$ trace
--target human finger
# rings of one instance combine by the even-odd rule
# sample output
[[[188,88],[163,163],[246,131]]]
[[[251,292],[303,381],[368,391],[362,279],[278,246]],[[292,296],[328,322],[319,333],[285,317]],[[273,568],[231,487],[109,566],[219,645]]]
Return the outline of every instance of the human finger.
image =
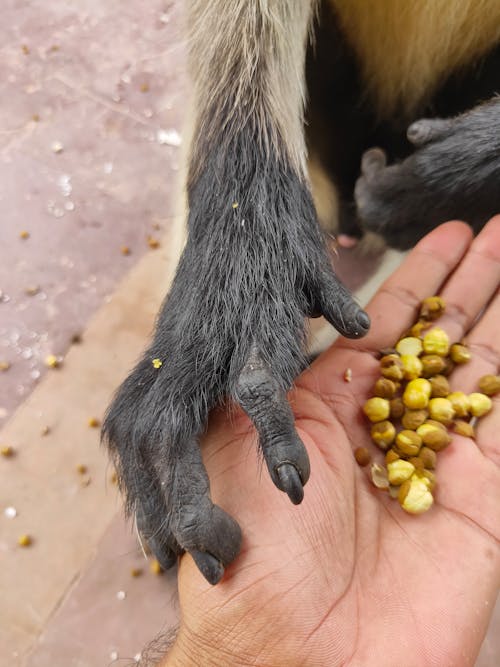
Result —
[[[479,235],[475,238],[463,260],[446,283],[440,293],[446,304],[446,310],[439,320],[438,325],[446,330],[452,342],[461,340],[467,333],[483,310],[498,291],[500,283],[500,215],[493,218],[483,229]],[[496,332],[493,328],[489,333],[482,327],[482,335],[496,336]]]
[[[483,376],[489,374],[497,375],[500,371],[500,339],[497,333],[500,320],[500,295],[498,291],[476,326],[472,330],[467,338],[467,345],[472,355],[471,361],[467,364],[456,368],[450,379],[452,389],[468,393],[479,391],[478,381]],[[500,464],[500,395],[492,397],[493,407],[490,413],[478,420],[475,439],[478,446],[485,455]]]
[[[471,242],[472,232],[468,226],[460,222],[450,222],[442,225],[434,230],[418,243],[401,265],[384,283],[370,302],[366,309],[371,319],[371,330],[362,341],[340,341],[339,346],[372,352],[394,344],[400,335],[416,320],[419,304],[425,297],[437,293],[448,277],[458,265],[464,256]]]

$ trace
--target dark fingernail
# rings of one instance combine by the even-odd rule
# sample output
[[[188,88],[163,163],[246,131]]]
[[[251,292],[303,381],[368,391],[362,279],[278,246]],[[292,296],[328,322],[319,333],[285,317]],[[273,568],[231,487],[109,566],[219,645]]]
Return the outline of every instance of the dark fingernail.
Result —
[[[163,547],[154,540],[147,540],[148,545],[162,569],[166,571],[172,567],[177,563],[177,556],[175,552],[167,547]]]
[[[356,318],[356,320],[359,326],[367,332],[369,328],[371,323],[369,317],[365,311],[361,310],[357,313]]]
[[[190,553],[194,560],[199,570],[208,582],[213,585],[217,584],[221,579],[224,573],[224,567],[221,562],[209,553],[195,550],[191,550]]]
[[[158,554],[153,551],[157,560],[159,564],[163,570],[167,570],[174,566],[177,562],[177,555],[170,551],[162,553],[158,553]]]
[[[286,463],[279,466],[276,470],[279,482],[279,488],[287,494],[293,504],[297,505],[301,503],[304,495],[303,486],[300,476],[295,466],[289,463]]]

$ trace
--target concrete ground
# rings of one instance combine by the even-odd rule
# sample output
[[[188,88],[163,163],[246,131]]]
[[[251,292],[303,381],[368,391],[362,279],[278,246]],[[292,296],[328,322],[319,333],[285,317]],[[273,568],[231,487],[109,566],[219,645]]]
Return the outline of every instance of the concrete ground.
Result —
[[[12,447],[13,456],[0,459],[0,667],[89,667],[133,664],[152,637],[175,626],[178,617],[175,572],[157,575],[143,555],[131,525],[124,522],[111,467],[99,446],[99,423],[112,393],[143,348],[182,244],[182,231],[174,194],[179,173],[183,122],[186,110],[185,52],[180,34],[181,20],[180,1],[86,0],[74,4],[61,0],[3,0],[0,34],[0,445]],[[500,664],[500,614],[498,608],[477,667],[493,667]],[[350,264],[351,254],[346,250],[337,261],[342,275],[352,287],[360,287]],[[33,540],[29,549],[18,546],[18,538],[26,533]],[[57,367],[47,366],[48,355],[54,355]]]

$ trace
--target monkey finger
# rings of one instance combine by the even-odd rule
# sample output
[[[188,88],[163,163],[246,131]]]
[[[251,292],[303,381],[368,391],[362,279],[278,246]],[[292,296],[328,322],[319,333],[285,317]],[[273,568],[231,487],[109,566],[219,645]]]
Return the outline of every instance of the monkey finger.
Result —
[[[146,496],[141,501],[137,501],[135,513],[137,530],[139,534],[146,542],[150,550],[154,555],[163,570],[167,570],[174,566],[177,561],[177,557],[182,551],[173,536],[167,528],[165,520],[166,508],[162,494],[155,482],[151,480],[150,487],[150,493]]]
[[[368,181],[377,175],[377,173],[387,166],[387,157],[385,151],[377,147],[368,150],[363,154],[361,162],[361,173]]]
[[[194,438],[189,438],[184,441],[178,456],[170,459],[170,466],[165,465],[165,452],[160,448],[145,460],[149,463],[140,469],[141,480],[137,480],[141,490],[134,502],[138,530],[163,569],[171,568],[177,561],[177,557],[189,551],[200,571],[210,584],[215,585],[222,577],[226,567],[238,554],[241,543],[241,531],[236,521],[221,508],[213,503],[210,496],[209,481],[202,459],[198,441]]]
[[[322,277],[322,283],[317,291],[317,308],[336,330],[343,336],[349,338],[360,338],[366,335],[370,327],[370,319],[368,315],[356,301],[344,285],[341,283],[332,270],[325,273]]]
[[[219,506],[212,503],[207,496],[195,500],[196,504],[180,508],[180,520],[175,528],[179,543],[183,546],[185,551],[189,552],[202,574],[210,584],[214,585],[218,583],[224,574],[226,566],[230,564],[236,557],[240,550],[242,538],[241,530],[237,522]]]
[[[259,443],[271,477],[276,487],[287,494],[294,504],[299,504],[303,498],[303,488],[309,478],[310,466],[308,454],[295,429],[293,413],[287,400],[286,393],[272,374],[255,346],[254,346],[244,367],[237,381],[234,397],[253,422],[259,436]]]
[[[428,119],[424,118],[414,122],[407,128],[407,137],[410,142],[417,146],[423,145],[446,135],[452,128],[454,124],[454,119]]]

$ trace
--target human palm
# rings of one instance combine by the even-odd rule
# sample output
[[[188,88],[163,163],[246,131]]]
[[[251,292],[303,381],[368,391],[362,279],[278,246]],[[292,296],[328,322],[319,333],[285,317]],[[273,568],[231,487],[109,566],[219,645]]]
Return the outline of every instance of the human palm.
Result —
[[[471,245],[471,233],[463,223],[447,223],[425,238],[375,296],[368,309],[373,325],[368,337],[358,341],[339,340],[300,377],[290,397],[298,430],[311,459],[311,474],[301,506],[295,507],[275,488],[258,459],[255,434],[244,414],[215,414],[204,447],[204,458],[210,476],[213,500],[238,520],[244,535],[242,551],[219,585],[211,588],[197,570],[190,556],[182,557],[179,572],[181,627],[168,664],[303,666],[371,665],[387,667],[472,666],[485,633],[500,581],[500,405],[480,421],[474,440],[454,435],[452,444],[438,456],[435,504],[426,515],[408,515],[387,495],[372,486],[367,471],[358,467],[352,450],[364,444],[377,456],[360,409],[378,376],[377,350],[394,343],[415,319],[418,301],[439,291],[447,302],[447,311],[440,322],[454,341],[466,337],[474,360],[452,373],[451,384],[456,390],[475,391],[478,378],[487,373],[498,373],[500,362],[500,293],[500,217],[493,219]],[[347,367],[352,370],[352,382],[342,379]]]

